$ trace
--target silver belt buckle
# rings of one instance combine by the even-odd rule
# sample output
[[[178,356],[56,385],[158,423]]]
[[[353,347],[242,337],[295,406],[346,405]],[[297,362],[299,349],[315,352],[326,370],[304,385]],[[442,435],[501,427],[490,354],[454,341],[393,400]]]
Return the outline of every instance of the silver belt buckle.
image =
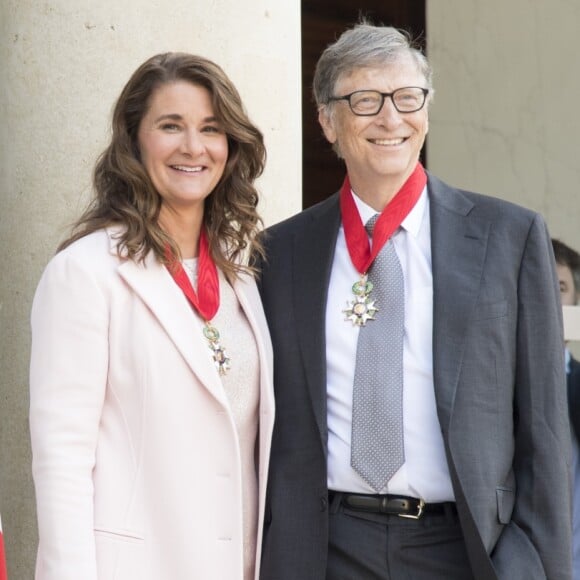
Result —
[[[398,517],[416,520],[420,519],[422,517],[425,504],[424,500],[420,497],[419,502],[417,508],[417,513],[415,514],[398,514],[397,513]]]

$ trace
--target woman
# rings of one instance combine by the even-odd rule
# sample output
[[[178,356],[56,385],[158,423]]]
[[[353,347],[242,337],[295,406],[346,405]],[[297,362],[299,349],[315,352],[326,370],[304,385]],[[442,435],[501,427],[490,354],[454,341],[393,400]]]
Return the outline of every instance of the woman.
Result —
[[[218,66],[199,56],[171,52],[150,58],[131,76],[114,109],[112,140],[94,169],[95,199],[47,267],[37,289],[32,312],[31,405],[30,417],[39,530],[36,580],[246,580],[258,577],[257,552],[261,542],[264,497],[273,418],[271,345],[252,269],[243,262],[247,252],[262,250],[255,237],[260,223],[256,210],[258,198],[253,182],[263,171],[265,156],[262,134],[249,122],[235,87]]]

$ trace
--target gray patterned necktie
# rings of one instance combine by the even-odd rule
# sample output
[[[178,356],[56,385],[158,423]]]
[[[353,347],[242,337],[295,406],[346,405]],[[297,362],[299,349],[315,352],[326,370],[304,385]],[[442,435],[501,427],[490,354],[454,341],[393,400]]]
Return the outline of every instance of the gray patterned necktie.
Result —
[[[379,493],[404,462],[403,419],[403,350],[404,328],[404,280],[401,266],[391,239],[389,239],[376,257],[367,274],[373,285],[372,298],[376,300],[378,311],[375,318],[360,328],[357,349],[353,395],[351,466]],[[366,226],[370,236],[379,214],[370,219]]]

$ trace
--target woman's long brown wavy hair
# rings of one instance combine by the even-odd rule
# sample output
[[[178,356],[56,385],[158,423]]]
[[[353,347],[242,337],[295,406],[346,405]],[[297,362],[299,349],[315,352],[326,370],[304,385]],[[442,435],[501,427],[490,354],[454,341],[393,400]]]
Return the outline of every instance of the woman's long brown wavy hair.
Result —
[[[245,111],[239,93],[222,69],[211,61],[199,56],[183,53],[165,53],[151,57],[136,70],[124,88],[115,105],[112,122],[112,137],[109,145],[99,157],[93,173],[94,197],[86,210],[73,226],[72,233],[59,247],[59,251],[86,235],[106,227],[117,225],[123,226],[118,241],[118,254],[141,262],[151,250],[160,262],[168,264],[165,249],[168,243],[176,257],[180,255],[177,245],[157,224],[162,201],[140,159],[138,140],[139,126],[148,109],[153,92],[162,85],[178,81],[186,81],[205,88],[210,92],[215,115],[224,128],[228,141],[228,158],[223,175],[214,190],[205,200],[204,223],[208,233],[210,252],[216,264],[231,282],[241,271],[254,273],[252,267],[247,265],[245,258],[256,252],[263,256],[263,250],[257,236],[263,222],[257,212],[258,194],[253,182],[264,170],[266,154],[262,133],[251,123]]]

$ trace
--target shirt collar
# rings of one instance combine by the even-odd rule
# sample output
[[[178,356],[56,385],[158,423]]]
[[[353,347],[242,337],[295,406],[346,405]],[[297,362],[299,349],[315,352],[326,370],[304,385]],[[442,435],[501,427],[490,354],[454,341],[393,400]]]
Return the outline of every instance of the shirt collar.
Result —
[[[410,233],[417,238],[428,202],[427,189],[426,185],[415,205],[403,221],[400,226]],[[369,219],[378,212],[370,206],[357,196],[355,192],[351,189],[351,193],[363,224],[367,223]]]

